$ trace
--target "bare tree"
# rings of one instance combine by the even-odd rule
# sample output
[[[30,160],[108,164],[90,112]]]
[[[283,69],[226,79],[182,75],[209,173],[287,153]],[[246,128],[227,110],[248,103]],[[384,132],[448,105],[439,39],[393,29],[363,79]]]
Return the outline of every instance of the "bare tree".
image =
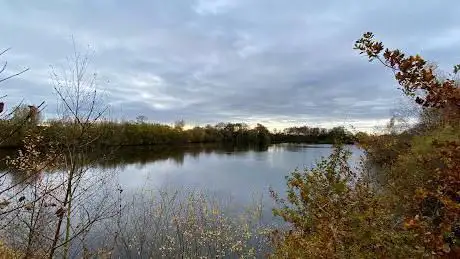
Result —
[[[79,243],[85,246],[85,238],[93,226],[98,222],[113,215],[115,201],[108,201],[109,193],[103,191],[112,177],[106,176],[109,171],[99,172],[91,171],[97,161],[90,161],[85,154],[99,135],[92,131],[107,109],[103,104],[97,90],[97,75],[88,73],[89,62],[88,53],[82,55],[74,48],[73,56],[67,59],[67,66],[59,69],[52,68],[53,86],[59,100],[59,108],[60,120],[64,128],[51,143],[44,143],[40,127],[33,127],[22,132],[23,144],[16,157],[6,160],[10,169],[0,174],[0,230],[16,250],[22,251],[25,258],[38,255],[51,258],[57,255],[64,258],[69,257],[72,245]],[[38,106],[22,106],[12,112],[14,125],[37,124],[42,104]],[[24,127],[14,127],[7,135],[12,136]]]
[[[56,214],[58,218],[50,251],[49,258],[54,256],[58,248],[63,247],[62,257],[68,258],[71,242],[84,235],[96,222],[112,215],[113,204],[107,202],[108,195],[100,195],[100,187],[106,184],[106,179],[102,173],[92,174],[90,170],[96,161],[89,161],[84,152],[88,150],[92,142],[99,136],[87,134],[101,118],[107,109],[103,104],[98,94],[96,73],[88,74],[89,62],[88,53],[80,54],[74,46],[74,55],[68,59],[68,66],[59,71],[53,68],[52,75],[55,91],[59,97],[61,118],[66,124],[66,134],[61,138],[60,143],[64,161],[63,185],[57,201],[59,205]],[[77,214],[83,215],[77,224]]]
[[[43,177],[43,172],[50,168],[51,162],[56,161],[56,156],[52,152],[44,152],[40,149],[42,138],[36,127],[40,118],[40,113],[44,107],[44,102],[37,106],[33,105],[25,106],[22,101],[9,112],[5,112],[5,103],[0,101],[0,120],[2,124],[2,135],[0,139],[0,145],[4,144],[17,134],[22,141],[17,157],[13,158],[3,158],[9,168],[0,173],[0,230],[4,238],[11,244],[18,238],[22,246],[20,250],[24,252],[24,258],[29,257],[34,250],[39,250],[37,244],[44,244],[42,237],[47,224],[41,224],[47,218],[44,208],[49,212],[47,200],[51,197],[53,185],[46,183],[48,177]],[[6,69],[8,64],[5,60],[0,69],[0,84],[24,73],[30,69],[28,67],[18,72],[7,74]],[[0,56],[4,55],[9,49],[0,52]],[[0,99],[7,96],[3,95]]]

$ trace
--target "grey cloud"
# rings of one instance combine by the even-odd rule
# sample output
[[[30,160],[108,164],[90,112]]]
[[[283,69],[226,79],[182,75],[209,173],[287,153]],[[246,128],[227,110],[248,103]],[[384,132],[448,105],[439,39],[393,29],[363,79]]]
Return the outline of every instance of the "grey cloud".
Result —
[[[372,31],[390,47],[398,47],[410,52],[419,52],[445,66],[455,63],[460,57],[455,48],[460,40],[460,25],[455,21],[460,4],[456,1],[434,2],[398,2],[328,1],[324,2],[296,0],[290,1],[259,0],[249,1],[238,0],[134,1],[13,1],[0,4],[0,30],[3,40],[0,47],[14,47],[9,55],[13,67],[31,66],[31,73],[2,86],[2,91],[9,94],[13,101],[26,97],[35,103],[41,99],[54,101],[51,86],[46,83],[50,65],[62,64],[66,55],[72,54],[72,34],[81,50],[89,44],[94,51],[93,64],[103,83],[107,102],[112,105],[110,117],[132,119],[141,113],[155,121],[170,122],[181,118],[193,123],[210,123],[241,120],[252,122],[258,120],[275,125],[303,122],[308,122],[320,125],[346,121],[353,122],[362,127],[389,117],[394,107],[402,98],[390,73],[376,64],[370,64],[352,48],[354,41],[365,31]],[[53,114],[52,104],[46,112]]]

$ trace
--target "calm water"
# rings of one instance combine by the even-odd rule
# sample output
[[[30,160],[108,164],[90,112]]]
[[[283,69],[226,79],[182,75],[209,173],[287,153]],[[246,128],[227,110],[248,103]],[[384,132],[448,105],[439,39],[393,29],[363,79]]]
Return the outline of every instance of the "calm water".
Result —
[[[205,190],[231,197],[236,201],[245,203],[255,196],[264,196],[264,201],[269,195],[269,188],[283,192],[285,188],[285,176],[297,168],[302,169],[313,166],[318,159],[331,153],[332,149],[331,145],[281,144],[276,144],[262,149],[252,148],[231,148],[198,146],[178,149],[134,149],[120,150],[112,155],[110,159],[99,166],[116,170],[119,184],[125,190],[129,192],[143,188],[147,189],[167,187],[184,189],[185,188]],[[356,147],[348,146],[353,152],[354,161],[361,154]]]
[[[152,147],[148,148],[128,147],[111,150],[106,150],[85,154],[89,161],[96,161],[89,170],[90,175],[97,176],[104,172],[125,191],[124,194],[136,193],[142,190],[152,190],[165,188],[176,189],[202,190],[226,197],[230,197],[238,203],[246,203],[254,198],[263,196],[265,200],[269,200],[269,189],[283,193],[286,185],[285,177],[296,169],[311,168],[320,159],[329,155],[332,150],[332,145],[286,144],[274,144],[267,147],[230,147],[211,145],[194,145],[183,147]],[[357,161],[362,152],[354,146],[347,146],[353,153],[351,161]],[[12,181],[17,182],[21,180],[21,175],[12,174]],[[59,175],[54,173],[50,175]]]
[[[89,161],[97,161],[87,165],[88,170],[84,175],[75,195],[77,199],[73,201],[75,212],[71,219],[73,225],[77,226],[81,222],[86,223],[84,215],[94,216],[105,211],[109,217],[93,224],[84,241],[88,247],[94,250],[113,245],[114,233],[120,233],[133,244],[127,248],[118,243],[115,251],[120,255],[133,254],[136,259],[140,255],[138,248],[144,245],[132,237],[146,235],[151,245],[141,257],[150,258],[149,252],[156,251],[163,245],[163,235],[172,235],[177,232],[170,232],[169,208],[179,208],[169,204],[167,199],[160,204],[158,199],[151,199],[150,191],[160,190],[185,191],[205,191],[225,203],[223,208],[226,216],[236,220],[245,209],[256,204],[260,205],[260,225],[283,224],[280,218],[274,218],[271,210],[274,204],[269,194],[270,188],[284,196],[286,185],[285,177],[296,169],[310,168],[322,157],[328,156],[332,151],[332,145],[282,144],[277,144],[262,148],[244,148],[197,145],[179,148],[163,147],[139,148],[124,148],[89,153],[84,156]],[[63,169],[56,168],[56,171],[38,175],[37,180],[61,183],[65,178],[58,172]],[[82,243],[76,239],[72,244],[71,253],[80,254]],[[352,162],[357,160],[361,153],[355,146],[347,146],[353,153]],[[11,181],[20,182],[21,174],[11,174]],[[240,224],[236,221],[234,228],[239,233]],[[15,231],[6,233],[13,237],[17,236]],[[261,255],[268,251],[262,249]],[[256,224],[252,230],[257,231]],[[166,203],[166,208],[160,205]],[[118,191],[121,186],[123,192]]]

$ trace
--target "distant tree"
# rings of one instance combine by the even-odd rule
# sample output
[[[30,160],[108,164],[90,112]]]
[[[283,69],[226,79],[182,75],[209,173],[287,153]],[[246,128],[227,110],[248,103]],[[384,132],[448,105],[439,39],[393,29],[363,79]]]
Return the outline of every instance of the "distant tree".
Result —
[[[271,135],[268,129],[263,125],[258,123],[254,129],[257,135],[257,140],[258,144],[268,144],[270,141],[270,135]]]
[[[178,130],[183,130],[183,129],[185,125],[185,121],[183,120],[179,120],[174,123],[174,128]]]
[[[147,117],[143,115],[140,115],[136,117],[136,122],[140,124],[141,124],[145,123],[148,119]]]
[[[369,138],[369,134],[365,132],[360,132],[362,131],[358,132],[355,135],[356,142],[357,141],[365,141]]]
[[[314,127],[316,128],[311,128],[310,130],[310,134],[315,137],[319,136],[320,134],[320,128]]]

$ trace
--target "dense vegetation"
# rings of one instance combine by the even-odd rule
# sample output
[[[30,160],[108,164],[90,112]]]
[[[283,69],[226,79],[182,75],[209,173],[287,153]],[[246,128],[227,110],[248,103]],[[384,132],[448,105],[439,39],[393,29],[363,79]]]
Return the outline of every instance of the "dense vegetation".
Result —
[[[368,56],[370,61],[377,60],[392,70],[403,92],[422,108],[418,124],[399,133],[390,127],[387,134],[361,137],[360,144],[367,154],[363,164],[356,170],[350,168],[348,162],[349,153],[340,147],[328,158],[319,163],[314,169],[302,172],[297,171],[288,177],[287,199],[283,199],[276,193],[272,193],[280,206],[273,211],[293,226],[289,231],[275,232],[274,241],[276,248],[275,257],[288,258],[460,258],[460,91],[456,75],[460,67],[455,65],[454,72],[447,78],[442,78],[435,73],[435,69],[419,56],[407,56],[398,50],[384,49],[383,44],[375,40],[372,33],[366,33],[356,43],[355,48]]]
[[[336,127],[331,129],[319,128],[312,128],[305,126],[287,128],[280,132],[271,133],[265,126],[258,124],[252,128],[244,123],[220,123],[214,126],[196,127],[189,129],[184,129],[184,122],[178,122],[174,126],[156,123],[149,123],[142,121],[121,123],[106,121],[100,121],[86,125],[86,138],[91,140],[91,146],[123,146],[146,145],[175,145],[193,143],[220,143],[236,145],[267,145],[271,143],[291,142],[314,143],[333,143],[339,139],[347,143],[354,143],[354,135],[342,127]],[[39,125],[39,118],[34,116],[26,120],[27,122],[0,146],[16,147],[21,146],[26,133],[31,131],[40,132],[46,142],[61,142],[66,134],[70,134],[72,123],[59,120],[50,121]],[[24,121],[28,115],[29,107],[19,107],[11,119],[0,121],[0,133],[3,137],[16,129],[18,124]]]

